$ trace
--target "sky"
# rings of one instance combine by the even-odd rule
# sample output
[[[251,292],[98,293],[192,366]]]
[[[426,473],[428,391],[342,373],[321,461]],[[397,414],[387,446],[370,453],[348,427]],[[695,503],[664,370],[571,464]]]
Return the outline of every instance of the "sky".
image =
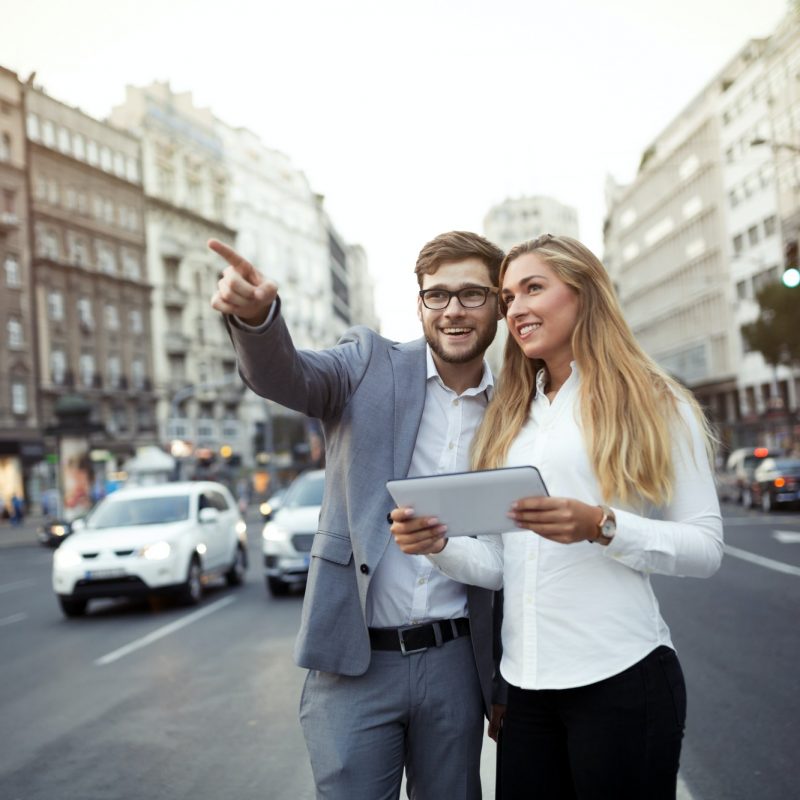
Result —
[[[769,35],[789,8],[786,0],[679,0],[659,4],[637,0],[409,0],[393,3],[377,0],[141,0],[110,3],[105,0],[0,0],[0,64],[17,72],[23,80],[35,69],[37,81],[50,95],[101,119],[124,100],[125,86],[168,80],[175,91],[191,91],[195,100],[231,125],[251,128],[269,146],[286,152],[324,200],[335,225],[347,241],[365,246],[376,287],[376,304],[385,335],[398,340],[419,336],[413,267],[422,245],[441,232],[460,228],[482,232],[483,218],[493,205],[515,195],[549,195],[578,209],[581,240],[601,256],[606,176],[625,182],[633,178],[643,150],[750,38]]]

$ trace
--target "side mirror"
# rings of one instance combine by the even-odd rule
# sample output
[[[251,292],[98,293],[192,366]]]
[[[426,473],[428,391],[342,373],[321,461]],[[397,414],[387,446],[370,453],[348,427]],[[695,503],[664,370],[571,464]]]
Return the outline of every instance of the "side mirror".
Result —
[[[199,510],[199,521],[202,523],[212,523],[218,521],[219,517],[219,511],[215,508],[207,507]]]

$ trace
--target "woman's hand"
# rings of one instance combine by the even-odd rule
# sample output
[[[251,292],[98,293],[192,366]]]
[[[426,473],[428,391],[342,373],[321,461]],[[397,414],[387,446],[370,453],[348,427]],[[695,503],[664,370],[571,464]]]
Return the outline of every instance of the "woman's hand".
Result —
[[[596,541],[600,532],[598,527],[603,511],[597,506],[587,504],[571,498],[540,496],[524,498],[514,503],[509,515],[519,527],[530,530],[547,539],[565,544],[573,543],[585,540]]]
[[[448,527],[440,524],[436,517],[414,517],[414,510],[407,507],[393,509],[389,516],[392,522],[390,530],[401,550],[407,554],[433,554],[441,552],[446,544],[445,534]]]

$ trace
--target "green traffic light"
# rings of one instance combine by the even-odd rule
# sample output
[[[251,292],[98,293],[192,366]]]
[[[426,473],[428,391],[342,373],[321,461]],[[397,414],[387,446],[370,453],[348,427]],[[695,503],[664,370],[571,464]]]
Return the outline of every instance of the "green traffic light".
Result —
[[[796,288],[800,283],[800,269],[796,268],[790,268],[785,270],[782,277],[782,281],[784,285],[790,288]]]

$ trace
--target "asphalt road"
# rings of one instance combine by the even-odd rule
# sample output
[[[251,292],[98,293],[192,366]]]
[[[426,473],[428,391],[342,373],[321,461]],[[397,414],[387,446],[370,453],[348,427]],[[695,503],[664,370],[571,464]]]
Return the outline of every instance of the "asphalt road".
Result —
[[[250,525],[251,569],[242,588],[211,587],[197,610],[164,603],[158,610],[120,602],[95,603],[86,618],[68,621],[61,615],[50,587],[51,550],[28,544],[0,549],[0,799],[7,800],[111,800],[141,797],[204,800],[223,798],[313,798],[312,781],[296,713],[303,672],[292,665],[291,650],[300,615],[301,597],[268,598],[260,572],[258,525]],[[693,800],[784,800],[798,795],[800,768],[795,752],[800,736],[800,639],[796,633],[800,600],[800,514],[765,515],[728,508],[725,540],[731,549],[719,573],[709,581],[655,577],[656,590],[684,666],[689,688],[689,718],[681,776]],[[486,797],[491,799],[493,744],[485,748]],[[747,553],[767,560],[756,564]]]
[[[785,800],[800,797],[800,760],[797,756],[800,734],[800,513],[792,512],[768,515],[731,506],[724,509],[726,554],[718,574],[707,580],[654,577],[653,584],[684,669],[688,691],[687,731],[682,756],[681,774],[694,800]],[[752,554],[764,559],[754,564]]]

